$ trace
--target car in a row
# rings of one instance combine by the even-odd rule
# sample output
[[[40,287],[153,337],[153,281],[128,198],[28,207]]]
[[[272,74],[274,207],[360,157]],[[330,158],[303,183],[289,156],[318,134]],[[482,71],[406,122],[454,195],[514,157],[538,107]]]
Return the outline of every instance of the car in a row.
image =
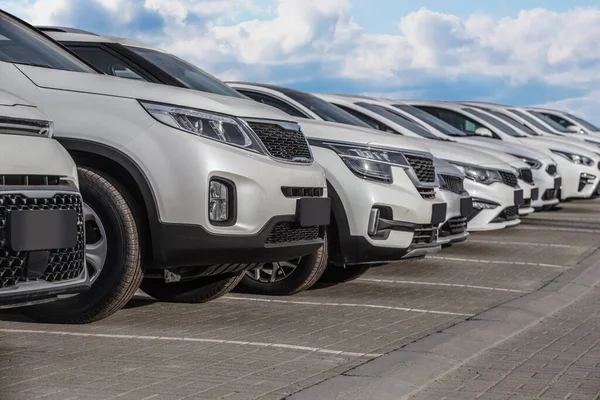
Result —
[[[61,149],[79,183],[85,247],[85,284],[47,303],[31,305],[23,311],[38,321],[87,323],[110,315],[125,305],[139,288],[157,300],[196,303],[210,301],[237,287],[247,292],[272,295],[289,295],[308,289],[320,280],[335,284],[357,278],[372,267],[396,261],[420,258],[467,239],[469,231],[501,229],[518,225],[521,218],[537,210],[547,209],[573,196],[571,179],[587,182],[579,197],[587,197],[587,184],[597,188],[596,176],[588,170],[587,157],[597,164],[598,155],[581,152],[560,137],[552,147],[545,140],[488,142],[489,137],[512,135],[493,125],[502,118],[491,115],[473,129],[444,119],[418,104],[359,96],[311,94],[271,85],[235,82],[227,84],[174,55],[139,42],[62,27],[36,27],[0,11],[0,89],[16,95],[29,107],[36,106],[53,129],[52,142]],[[459,105],[486,115],[490,112],[478,106]],[[563,160],[577,166],[570,169],[555,161],[559,155]],[[20,272],[28,284],[27,267]],[[0,297],[12,289],[0,287]],[[585,157],[576,162],[567,154]],[[3,243],[7,250],[14,251],[9,242]]]

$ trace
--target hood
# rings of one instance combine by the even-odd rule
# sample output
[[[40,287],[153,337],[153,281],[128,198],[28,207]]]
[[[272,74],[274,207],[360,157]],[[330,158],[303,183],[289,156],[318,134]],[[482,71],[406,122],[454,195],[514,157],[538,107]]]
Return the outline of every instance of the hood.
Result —
[[[505,153],[511,155],[517,155],[523,157],[529,158],[548,163],[554,162],[552,159],[553,153],[546,149],[535,149],[531,147],[523,146],[499,140],[491,140],[486,138],[476,137],[466,137],[460,139],[460,143],[467,144],[477,147],[479,149],[485,149]]]
[[[251,100],[218,95],[194,90],[147,82],[98,74],[65,71],[19,65],[16,67],[23,73],[37,86],[50,89],[73,91],[156,102],[188,107],[240,117],[259,118],[289,121],[294,121],[295,119],[275,108]]]
[[[518,159],[509,155],[503,153],[482,148],[475,149],[474,146],[466,145],[460,143],[431,140],[427,140],[427,146],[431,151],[434,156],[451,162],[471,164],[476,166],[489,167],[505,170],[512,170],[512,168],[522,168],[529,167],[525,163]]]
[[[343,142],[358,143],[358,144],[424,152],[431,153],[427,145],[429,140],[420,138],[411,138],[382,132],[372,129],[337,123],[307,119],[297,118],[303,132],[307,138],[322,139]]]
[[[9,92],[0,89],[0,116],[14,118],[48,121],[50,119],[37,109],[38,108],[25,100]]]
[[[434,158],[434,164],[437,175],[446,175],[459,177],[464,179],[464,174],[454,165],[444,160],[438,158]]]
[[[0,106],[14,106],[19,105],[24,106],[35,107],[34,105],[12,93],[4,90],[0,90]]]
[[[600,155],[595,152],[595,145],[590,143],[588,144],[583,143],[579,144],[575,144],[564,138],[543,136],[544,137],[531,137],[522,139],[522,143],[535,148],[543,148],[549,151],[552,149],[565,151],[574,153],[588,157],[596,161],[596,162],[600,161]],[[600,147],[599,149],[598,148],[600,154]]]

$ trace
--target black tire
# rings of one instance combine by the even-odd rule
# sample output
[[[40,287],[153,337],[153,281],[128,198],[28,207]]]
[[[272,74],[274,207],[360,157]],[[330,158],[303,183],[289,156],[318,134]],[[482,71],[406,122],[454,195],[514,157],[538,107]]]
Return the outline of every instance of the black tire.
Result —
[[[326,269],[322,276],[320,280],[321,282],[330,284],[341,283],[349,282],[359,278],[363,275],[370,269],[370,265],[351,266],[341,267],[333,265],[329,265]]]
[[[193,303],[202,303],[210,301],[220,297],[226,294],[236,287],[244,275],[244,271],[239,273],[210,276],[182,282],[170,283],[166,283],[163,279],[151,278],[147,278],[143,280],[140,287],[145,293],[159,301],[166,302]]]
[[[107,248],[106,260],[100,273],[89,291],[66,299],[23,309],[23,313],[34,320],[39,322],[76,324],[93,322],[107,317],[119,310],[134,296],[143,278],[141,263],[141,240],[135,217],[136,210],[135,203],[125,189],[115,180],[105,173],[84,167],[78,167],[80,189],[84,202],[95,211],[104,226],[106,232]]]
[[[259,281],[245,274],[239,285],[239,290],[243,292],[264,295],[283,296],[292,295],[308,289],[314,285],[320,278],[327,267],[328,259],[327,236],[325,236],[324,245],[315,252],[300,259],[300,261],[297,266],[290,275],[279,281],[271,283]]]

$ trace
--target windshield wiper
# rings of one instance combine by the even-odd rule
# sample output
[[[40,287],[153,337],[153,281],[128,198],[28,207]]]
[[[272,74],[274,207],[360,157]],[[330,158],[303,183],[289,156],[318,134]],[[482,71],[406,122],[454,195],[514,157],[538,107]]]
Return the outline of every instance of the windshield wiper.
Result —
[[[37,67],[52,69],[54,68],[50,65],[38,63],[20,62],[13,62],[14,64],[30,66]]]

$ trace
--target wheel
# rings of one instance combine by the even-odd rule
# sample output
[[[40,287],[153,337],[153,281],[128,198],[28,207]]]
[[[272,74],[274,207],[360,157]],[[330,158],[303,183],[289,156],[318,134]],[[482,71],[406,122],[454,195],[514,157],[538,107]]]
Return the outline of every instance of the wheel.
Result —
[[[105,173],[84,167],[78,167],[81,194],[84,202],[83,206],[86,234],[86,265],[92,286],[90,290],[75,296],[42,305],[24,308],[23,313],[36,321],[54,323],[87,323],[106,318],[120,309],[132,298],[138,288],[143,277],[141,262],[140,236],[134,215],[135,211],[134,203],[129,195],[119,183]]]
[[[252,270],[248,270],[240,283],[239,287],[241,291],[258,294],[281,296],[295,294],[308,289],[314,285],[320,278],[327,266],[328,259],[327,238],[325,235],[325,241],[322,247],[314,253],[309,255],[295,260],[266,263]]]
[[[326,269],[321,278],[320,281],[326,283],[342,283],[349,282],[358,278],[365,274],[369,270],[371,266],[367,265],[341,267],[333,265],[329,265]]]
[[[168,302],[193,303],[201,303],[216,299],[230,292],[240,281],[244,277],[244,272],[240,272],[233,274],[225,274],[199,278],[189,281],[170,283],[166,283],[163,279],[151,278],[147,278],[143,280],[140,287],[145,293],[159,301]]]

